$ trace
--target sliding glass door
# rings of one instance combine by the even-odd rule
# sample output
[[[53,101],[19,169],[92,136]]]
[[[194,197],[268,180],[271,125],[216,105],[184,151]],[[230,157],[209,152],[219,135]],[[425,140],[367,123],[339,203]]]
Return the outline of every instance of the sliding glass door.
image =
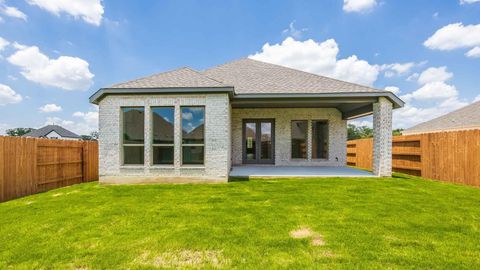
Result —
[[[274,119],[250,119],[243,121],[243,162],[247,164],[274,164]]]

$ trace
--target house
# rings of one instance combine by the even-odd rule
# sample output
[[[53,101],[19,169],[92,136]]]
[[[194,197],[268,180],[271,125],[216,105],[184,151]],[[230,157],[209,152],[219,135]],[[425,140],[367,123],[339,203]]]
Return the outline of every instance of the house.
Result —
[[[264,166],[270,168],[292,167],[311,168],[346,168],[347,120],[373,114],[374,136],[374,175],[391,176],[391,149],[392,109],[402,107],[404,103],[393,93],[246,58],[224,64],[202,71],[197,71],[187,67],[150,76],[100,89],[89,98],[91,102],[99,105],[99,121],[100,181],[108,183],[128,183],[164,180],[207,180],[226,181],[231,171],[240,166]]]
[[[49,125],[42,127],[43,128],[36,129],[22,136],[27,137],[45,138],[54,139],[75,140],[80,140],[81,138],[80,136],[60,126],[56,125]]]
[[[447,114],[407,129],[402,132],[403,135],[412,135],[416,134],[437,132],[446,131],[456,131],[463,130],[480,129],[480,100],[469,105]]]

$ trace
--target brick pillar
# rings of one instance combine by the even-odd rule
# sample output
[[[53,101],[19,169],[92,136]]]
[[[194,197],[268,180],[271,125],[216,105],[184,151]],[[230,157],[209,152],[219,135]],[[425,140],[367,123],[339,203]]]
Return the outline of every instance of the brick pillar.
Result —
[[[373,173],[378,176],[383,176],[390,177],[392,174],[392,103],[387,99],[383,97],[380,97],[377,103],[373,103],[373,127],[374,131],[373,144]]]

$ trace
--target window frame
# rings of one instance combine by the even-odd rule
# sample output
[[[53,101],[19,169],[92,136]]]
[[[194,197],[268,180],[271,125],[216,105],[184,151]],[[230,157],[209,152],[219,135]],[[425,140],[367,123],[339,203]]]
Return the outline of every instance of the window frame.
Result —
[[[311,150],[312,148],[311,155],[311,159],[317,161],[322,161],[329,160],[330,150],[329,146],[330,140],[330,123],[328,119],[313,119],[315,120],[311,120],[311,144]],[[314,144],[313,140],[315,139],[313,130],[314,128],[314,122],[322,122],[326,123],[327,127],[327,150],[326,157],[324,158],[316,158],[312,157],[314,156],[313,146]]]
[[[183,167],[203,167],[205,166],[206,154],[206,146],[205,148],[206,142],[206,106],[204,105],[181,105],[180,108],[180,131],[181,129],[180,136],[180,165]],[[204,113],[203,117],[204,119],[203,123],[204,127],[203,132],[203,144],[197,144],[199,143],[191,144],[186,143],[188,144],[183,143],[183,122],[182,109],[185,108],[203,108]],[[200,146],[203,147],[203,163],[201,164],[185,164],[183,158],[183,151],[184,147],[190,147]]]
[[[120,143],[121,151],[121,166],[136,167],[144,167],[145,165],[145,110],[145,106],[121,106],[120,109],[120,123],[121,121],[120,130],[120,137],[121,145]],[[127,108],[142,108],[144,113],[143,120],[144,122],[143,137],[144,135],[143,144],[130,144],[132,143],[126,144],[124,142],[124,130],[125,126],[124,121],[124,109]],[[143,163],[139,164],[125,164],[125,147],[143,147]]]
[[[309,159],[308,146],[309,148],[309,134],[308,136],[309,128],[309,122],[311,122],[307,119],[297,120],[298,119],[294,119],[290,121],[290,158],[291,160],[300,161],[304,161]],[[306,127],[305,140],[306,150],[305,157],[293,157],[293,142],[292,131],[293,133],[292,126],[293,122],[306,122]]]
[[[150,124],[151,128],[150,132],[151,142],[150,160],[151,166],[162,167],[173,167],[175,164],[175,120],[176,110],[175,106],[171,106],[165,105],[167,106],[150,106]],[[170,144],[158,144],[154,143],[154,128],[153,109],[155,109],[156,108],[169,108],[173,109],[173,142]],[[154,157],[154,147],[172,147],[173,151],[173,159],[171,164],[156,164],[155,165],[153,155]]]

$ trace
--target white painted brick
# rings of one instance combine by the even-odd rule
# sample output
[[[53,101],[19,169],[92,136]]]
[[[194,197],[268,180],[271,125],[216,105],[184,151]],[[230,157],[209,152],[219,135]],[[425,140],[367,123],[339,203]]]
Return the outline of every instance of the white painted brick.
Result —
[[[392,103],[387,99],[383,97],[380,97],[377,103],[373,103],[373,127],[374,131],[373,146],[373,171],[375,175],[391,177],[392,173]]]
[[[347,125],[346,120],[342,120],[342,116],[341,112],[334,108],[273,108],[265,109],[232,109],[232,159],[233,165],[238,165],[242,164],[242,119],[259,119],[266,118],[268,119],[275,118],[275,165],[284,166],[346,166],[346,153]],[[328,120],[329,126],[329,157],[325,160],[311,160],[311,140],[312,136],[311,131],[311,120]],[[291,120],[309,120],[307,151],[307,159],[303,160],[291,159]]]

